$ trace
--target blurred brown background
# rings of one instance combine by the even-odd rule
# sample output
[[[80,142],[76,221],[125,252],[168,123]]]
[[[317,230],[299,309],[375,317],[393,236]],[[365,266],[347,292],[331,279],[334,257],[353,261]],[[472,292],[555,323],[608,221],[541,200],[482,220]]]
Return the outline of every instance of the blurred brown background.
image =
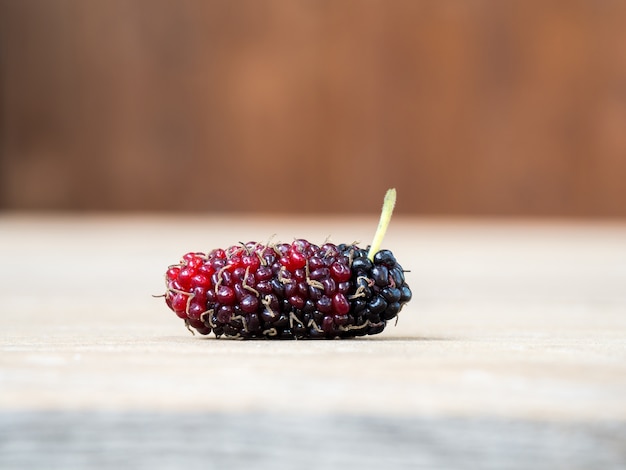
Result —
[[[377,211],[385,188],[395,185],[400,193],[399,211],[419,214],[605,216],[626,216],[626,1],[573,1],[279,0],[0,0],[0,207],[4,209],[316,212]]]

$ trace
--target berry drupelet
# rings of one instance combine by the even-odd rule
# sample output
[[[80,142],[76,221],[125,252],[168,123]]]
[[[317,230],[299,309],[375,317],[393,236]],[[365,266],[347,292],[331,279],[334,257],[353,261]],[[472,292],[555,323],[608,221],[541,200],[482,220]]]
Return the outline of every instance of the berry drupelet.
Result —
[[[189,253],[183,256],[179,264],[169,267],[166,274],[166,303],[186,324],[201,334],[241,338],[312,339],[343,338],[381,333],[389,320],[395,318],[402,308],[411,298],[411,291],[405,281],[404,271],[390,250],[377,250],[389,220],[395,197],[395,190],[390,198],[388,191],[377,234],[369,251],[354,245],[324,243],[321,247],[299,238],[290,244],[263,244],[252,242],[232,246],[226,249],[215,249],[208,253]]]

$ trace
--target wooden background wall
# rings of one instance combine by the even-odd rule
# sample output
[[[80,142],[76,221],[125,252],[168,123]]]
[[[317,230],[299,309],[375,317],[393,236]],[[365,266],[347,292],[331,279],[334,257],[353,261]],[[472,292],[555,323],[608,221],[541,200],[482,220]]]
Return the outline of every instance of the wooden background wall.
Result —
[[[418,214],[626,216],[626,2],[606,0],[529,1],[385,0],[0,0],[0,207],[6,209],[280,211],[377,211],[385,188],[396,185],[401,198],[399,211]]]

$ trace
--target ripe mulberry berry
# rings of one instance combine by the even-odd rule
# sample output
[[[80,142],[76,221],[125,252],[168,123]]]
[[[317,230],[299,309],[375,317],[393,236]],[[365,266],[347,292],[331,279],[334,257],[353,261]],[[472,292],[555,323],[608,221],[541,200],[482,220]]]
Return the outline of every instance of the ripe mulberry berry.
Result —
[[[396,317],[402,308],[411,298],[411,291],[405,280],[404,271],[390,250],[378,250],[395,201],[395,190],[390,190],[386,196],[379,228],[371,246],[365,249],[353,244],[324,244],[319,246],[301,238],[290,244],[264,244],[253,242],[231,246],[225,249],[215,249],[208,253],[186,253],[177,265],[170,266],[166,273],[165,303],[189,326],[205,336],[212,331],[218,337],[296,339],[343,338],[381,333],[388,321]]]

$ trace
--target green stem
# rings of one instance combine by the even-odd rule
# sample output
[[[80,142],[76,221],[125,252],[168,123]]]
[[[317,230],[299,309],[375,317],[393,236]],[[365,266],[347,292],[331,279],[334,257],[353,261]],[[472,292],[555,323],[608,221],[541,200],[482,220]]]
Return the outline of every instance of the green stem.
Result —
[[[379,251],[394,209],[396,200],[396,192],[395,187],[387,191],[385,196],[378,226],[368,253],[368,258],[373,262],[374,255]]]

